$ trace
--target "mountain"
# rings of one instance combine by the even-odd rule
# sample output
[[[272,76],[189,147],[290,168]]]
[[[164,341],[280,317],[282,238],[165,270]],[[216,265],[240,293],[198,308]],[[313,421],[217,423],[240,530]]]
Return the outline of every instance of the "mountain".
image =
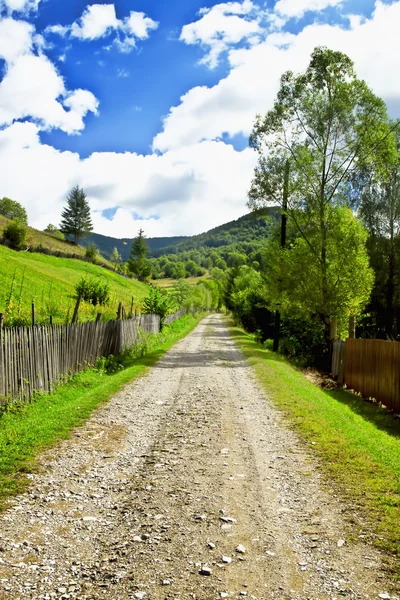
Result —
[[[90,244],[95,244],[96,247],[105,258],[109,259],[114,248],[116,248],[124,261],[128,260],[132,244],[133,238],[122,238],[122,239],[110,237],[94,233],[92,233],[79,241],[80,245],[86,247]],[[156,252],[163,248],[185,240],[186,236],[179,236],[175,237],[145,238],[149,248],[151,257],[155,251]]]
[[[261,213],[249,213],[238,219],[212,229],[204,233],[193,236],[184,236],[153,238],[146,238],[150,257],[158,257],[162,255],[175,254],[201,248],[215,249],[234,244],[265,239],[268,235],[270,227],[265,217],[279,218],[280,212],[278,207],[270,207]],[[80,242],[84,247],[93,242],[104,257],[109,258],[115,246],[119,252],[123,261],[128,259],[133,239],[127,238],[119,239],[92,233]]]

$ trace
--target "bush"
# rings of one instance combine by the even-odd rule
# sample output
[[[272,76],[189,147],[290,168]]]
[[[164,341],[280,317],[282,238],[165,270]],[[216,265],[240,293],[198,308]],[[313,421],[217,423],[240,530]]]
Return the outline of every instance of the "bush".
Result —
[[[85,256],[95,261],[98,256],[98,252],[95,245],[92,243],[90,243],[87,247],[85,252]]]
[[[165,319],[173,307],[174,301],[173,297],[169,295],[166,291],[155,287],[151,287],[149,291],[149,295],[143,300],[143,313],[154,314],[160,316],[160,330],[162,329]]]
[[[49,224],[43,232],[47,233],[53,237],[60,240],[65,240],[65,237],[63,233],[55,226],[51,224]]]
[[[4,228],[3,233],[3,237],[9,247],[16,250],[20,250],[23,246],[25,244],[27,232],[27,226],[21,221],[17,220],[13,220]]]
[[[75,287],[77,296],[81,296],[82,299],[93,304],[93,306],[100,305],[105,305],[109,301],[110,293],[110,285],[106,282],[102,282],[101,280],[93,278],[82,278]]]

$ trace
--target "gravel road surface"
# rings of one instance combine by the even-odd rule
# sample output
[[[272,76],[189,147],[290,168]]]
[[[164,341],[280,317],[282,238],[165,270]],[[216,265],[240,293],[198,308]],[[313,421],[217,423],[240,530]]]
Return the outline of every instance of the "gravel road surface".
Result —
[[[300,600],[391,598],[379,553],[361,539],[351,543],[345,517],[348,510],[321,480],[312,445],[308,449],[287,426],[282,415],[273,408],[229,336],[223,318],[211,315],[170,351],[146,376],[131,384],[93,414],[85,426],[75,430],[70,439],[40,456],[41,470],[31,476],[31,489],[11,502],[8,510],[0,516],[0,598],[10,600],[88,599],[202,600],[250,598],[261,600],[287,599]]]

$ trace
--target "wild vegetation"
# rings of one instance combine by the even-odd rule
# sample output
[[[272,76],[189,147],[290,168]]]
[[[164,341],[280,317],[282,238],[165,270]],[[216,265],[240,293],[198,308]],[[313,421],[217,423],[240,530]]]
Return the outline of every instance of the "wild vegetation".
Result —
[[[283,74],[274,107],[263,117],[257,117],[250,139],[259,159],[249,191],[249,207],[256,211],[272,205],[279,205],[283,216],[281,226],[276,224],[265,244],[261,269],[248,264],[237,265],[216,276],[224,280],[226,305],[246,328],[257,332],[262,340],[281,332],[280,350],[291,356],[301,356],[304,362],[328,368],[329,340],[339,335],[346,335],[349,317],[357,317],[364,335],[393,335],[396,325],[395,242],[397,222],[396,202],[399,198],[398,178],[399,156],[396,135],[398,124],[390,122],[384,102],[373,94],[364,81],[357,78],[351,61],[345,54],[316,47],[306,71],[298,76],[290,72]]]

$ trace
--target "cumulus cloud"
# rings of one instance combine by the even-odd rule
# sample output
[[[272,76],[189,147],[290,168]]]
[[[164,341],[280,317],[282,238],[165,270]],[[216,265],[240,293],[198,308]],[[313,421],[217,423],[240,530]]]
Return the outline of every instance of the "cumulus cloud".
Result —
[[[32,25],[24,21],[18,21],[11,18],[7,18],[0,21],[0,57],[6,61],[5,75],[0,83],[0,126],[9,125],[15,121],[28,118],[34,121],[43,129],[58,128],[70,134],[80,132],[84,127],[83,119],[89,111],[96,113],[98,108],[98,101],[91,92],[83,90],[70,91],[66,89],[64,81],[52,62],[42,53],[43,45],[41,36],[37,36]]]
[[[389,102],[393,113],[400,108],[400,79],[392,76],[399,70],[400,41],[397,25],[400,21],[400,0],[389,5],[377,0],[372,18],[361,21],[353,18],[351,29],[344,29],[338,25],[316,24],[309,25],[296,35],[283,32],[272,33],[262,42],[250,48],[229,51],[230,71],[228,76],[212,87],[201,86],[193,88],[181,97],[179,106],[172,107],[164,122],[163,131],[156,136],[153,142],[154,150],[165,151],[205,140],[216,139],[224,135],[249,134],[256,114],[265,112],[272,107],[278,88],[281,74],[287,70],[301,71],[306,68],[311,53],[315,46],[322,45],[345,52],[354,60],[357,73],[366,80],[375,92]]]
[[[116,16],[115,6],[112,4],[106,5],[94,4],[86,8],[80,20],[71,26],[71,36],[83,39],[92,40],[100,38],[109,33],[114,29],[118,28],[119,22]]]
[[[9,13],[16,12],[28,12],[32,10],[37,10],[40,2],[40,0],[0,0],[0,10],[5,8]]]
[[[240,2],[232,2],[217,4],[210,8],[204,8],[200,10],[200,19],[183,27],[179,39],[189,45],[199,44],[207,48],[207,53],[200,62],[212,68],[217,66],[222,53],[234,45],[245,40],[254,41],[261,32],[259,10],[250,0],[244,0]]]
[[[24,21],[17,21],[11,18],[6,18],[0,21],[0,58],[4,59],[8,62],[12,62],[18,57],[26,54],[31,53],[33,43],[34,27],[30,24]]]
[[[46,32],[57,34],[63,36],[69,35],[78,39],[91,41],[105,37],[113,33],[115,36],[114,44],[123,52],[128,52],[135,47],[137,39],[144,40],[149,37],[149,32],[158,28],[158,23],[142,12],[131,11],[128,17],[121,19],[117,18],[116,12],[114,4],[95,4],[87,6],[80,19],[69,26],[62,26],[58,24],[47,27]]]
[[[280,0],[275,4],[274,11],[278,14],[288,18],[300,18],[307,12],[311,11],[316,12],[323,10],[329,7],[338,6],[343,4],[343,0]]]
[[[67,192],[77,183],[86,190],[93,213],[95,232],[122,237],[133,237],[140,226],[144,227],[147,235],[156,236],[197,233],[227,220],[237,218],[245,212],[246,188],[254,167],[255,155],[251,150],[236,152],[232,147],[221,142],[206,142],[185,149],[169,152],[161,156],[151,155],[145,156],[133,153],[95,153],[82,161],[77,153],[62,152],[40,143],[38,126],[31,123],[15,123],[0,132],[0,188],[3,194],[15,199],[27,207],[30,222],[34,227],[43,228],[50,222],[58,224]],[[119,207],[111,221],[102,216],[104,209]],[[146,220],[142,222],[135,214]]]

